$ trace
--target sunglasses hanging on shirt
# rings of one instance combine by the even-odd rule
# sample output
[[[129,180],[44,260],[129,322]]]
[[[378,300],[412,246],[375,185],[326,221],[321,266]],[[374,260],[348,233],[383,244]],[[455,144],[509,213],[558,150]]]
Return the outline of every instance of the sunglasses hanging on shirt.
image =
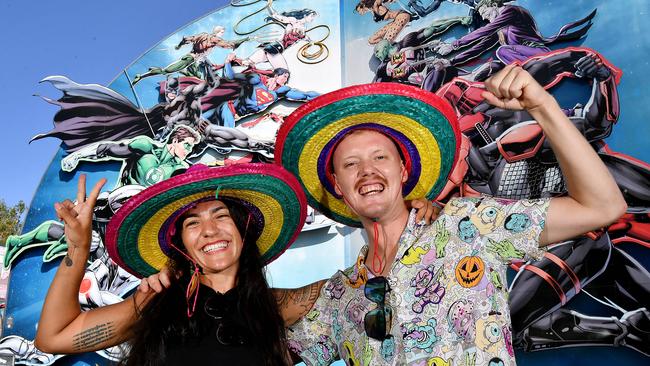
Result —
[[[392,337],[390,333],[392,318],[392,309],[386,303],[386,295],[391,289],[386,277],[378,276],[367,280],[364,289],[364,294],[367,299],[377,304],[377,308],[370,311],[364,316],[364,325],[367,336],[382,341]]]

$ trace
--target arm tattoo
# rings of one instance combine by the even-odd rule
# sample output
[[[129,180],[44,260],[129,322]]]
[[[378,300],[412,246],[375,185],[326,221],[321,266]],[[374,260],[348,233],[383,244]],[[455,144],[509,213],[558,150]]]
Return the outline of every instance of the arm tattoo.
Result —
[[[71,267],[73,264],[72,256],[74,256],[75,251],[77,247],[76,245],[73,245],[72,252],[72,254],[68,254],[66,251],[66,254],[64,258],[64,262],[67,267]]]
[[[282,309],[294,306],[299,307],[301,316],[307,313],[311,308],[319,296],[320,290],[325,281],[320,281],[303,287],[295,289],[281,290],[276,293],[276,299],[279,309]]]
[[[85,330],[77,334],[73,338],[73,351],[79,352],[88,350],[102,343],[111,339],[115,334],[113,322],[107,322],[109,323],[99,324],[94,327]]]

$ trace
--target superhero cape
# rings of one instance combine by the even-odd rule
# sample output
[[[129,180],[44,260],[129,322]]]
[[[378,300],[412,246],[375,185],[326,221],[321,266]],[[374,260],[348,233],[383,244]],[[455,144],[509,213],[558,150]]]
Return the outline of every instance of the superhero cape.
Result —
[[[149,109],[141,110],[124,96],[106,87],[96,84],[79,84],[63,76],[51,76],[40,81],[50,83],[56,88],[63,92],[63,96],[58,100],[42,97],[45,101],[61,108],[54,116],[54,128],[46,133],[39,134],[33,137],[30,142],[47,137],[53,137],[58,138],[62,141],[64,149],[69,153],[77,150],[89,144],[101,141],[115,141],[142,135],[153,137],[152,130],[156,131],[166,124],[162,117],[165,104],[158,104]]]

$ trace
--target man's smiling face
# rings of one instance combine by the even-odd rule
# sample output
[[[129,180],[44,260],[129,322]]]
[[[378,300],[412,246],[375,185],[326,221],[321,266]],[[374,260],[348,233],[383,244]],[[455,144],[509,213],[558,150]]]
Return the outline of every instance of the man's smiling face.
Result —
[[[334,171],[335,189],[338,194],[342,195],[347,205],[362,218],[373,219],[378,219],[403,207],[402,186],[407,178],[407,173],[396,146],[391,139],[382,133],[371,130],[358,130],[350,133],[339,143],[334,152],[332,160]]]

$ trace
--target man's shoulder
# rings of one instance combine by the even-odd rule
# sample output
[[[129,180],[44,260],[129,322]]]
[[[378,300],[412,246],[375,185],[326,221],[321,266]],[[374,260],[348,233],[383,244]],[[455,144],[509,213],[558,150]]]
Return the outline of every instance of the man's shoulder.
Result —
[[[340,281],[354,275],[357,271],[357,267],[356,264],[353,264],[348,267],[338,271],[332,275],[328,281]]]
[[[487,204],[494,205],[507,205],[512,204],[518,201],[513,199],[497,197],[488,195],[480,195],[482,196],[470,197],[453,197],[447,202],[446,206],[451,204],[453,206],[455,205],[472,204],[476,206]]]
[[[444,207],[459,207],[465,205],[475,205],[478,203],[483,201],[486,197],[487,196],[480,196],[476,197],[454,197],[448,200]]]

